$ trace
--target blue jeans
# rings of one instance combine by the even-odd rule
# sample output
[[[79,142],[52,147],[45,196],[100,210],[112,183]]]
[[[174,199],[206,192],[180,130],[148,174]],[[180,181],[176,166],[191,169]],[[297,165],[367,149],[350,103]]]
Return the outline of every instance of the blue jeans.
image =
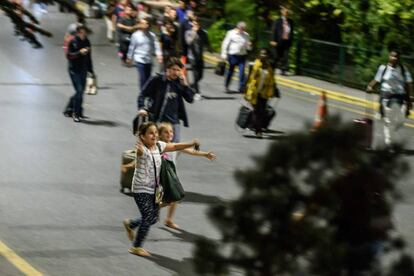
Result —
[[[174,124],[172,125],[174,134],[173,141],[171,142],[175,143],[179,143],[180,142],[181,134],[180,128],[180,124],[178,123],[179,124]]]
[[[69,69],[69,72],[72,83],[75,90],[75,94],[70,98],[65,110],[65,112],[70,113],[74,112],[73,113],[77,116],[82,116],[83,114],[82,110],[83,94],[85,89],[86,83],[87,71],[78,72],[74,72],[74,71]]]
[[[239,91],[242,91],[245,81],[245,75],[244,73],[246,60],[246,56],[244,55],[229,55],[228,58],[229,65],[229,69],[225,80],[225,87],[228,88],[230,84],[234,71],[236,65],[238,66],[239,70]]]
[[[136,66],[139,76],[140,90],[142,91],[143,88],[148,79],[150,78],[152,69],[152,64],[136,63]]]

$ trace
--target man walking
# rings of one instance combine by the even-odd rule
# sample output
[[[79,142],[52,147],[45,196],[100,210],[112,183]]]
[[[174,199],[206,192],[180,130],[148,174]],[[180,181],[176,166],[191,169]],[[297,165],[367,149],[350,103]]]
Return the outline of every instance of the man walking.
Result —
[[[188,127],[188,120],[185,108],[184,100],[189,103],[193,103],[193,91],[189,86],[186,78],[182,71],[183,65],[178,58],[173,57],[167,62],[165,75],[163,74],[158,74],[150,79],[144,87],[138,99],[138,116],[149,116],[149,119],[154,122],[168,122],[173,125],[174,137],[174,142],[178,142],[180,139],[180,120],[182,120],[185,127]],[[147,106],[148,100],[152,103],[151,106]]]
[[[245,22],[239,22],[235,28],[228,31],[222,43],[221,52],[221,56],[223,60],[227,59],[229,64],[229,69],[225,81],[225,88],[226,92],[230,92],[229,87],[234,71],[236,64],[239,69],[239,92],[242,92],[244,87],[245,81],[245,74],[244,74],[247,52],[251,48],[251,44],[249,34],[245,31],[247,26]]]
[[[67,56],[69,67],[69,74],[75,89],[75,94],[70,99],[63,114],[67,117],[73,117],[74,122],[80,122],[84,118],[83,109],[82,111],[83,94],[85,89],[87,73],[89,72],[94,76],[91,57],[91,44],[87,37],[87,30],[85,26],[81,25],[76,27],[76,36],[68,43]]]
[[[293,21],[288,18],[289,10],[285,7],[281,6],[281,17],[274,22],[272,33],[272,40],[270,43],[275,49],[275,61],[274,68],[278,67],[280,62],[281,75],[286,75],[289,68],[288,62],[289,50],[292,44],[293,38]]]
[[[201,94],[199,88],[199,81],[203,78],[204,62],[203,55],[204,47],[210,48],[209,40],[206,31],[201,28],[199,21],[195,18],[192,22],[192,29],[186,31],[185,36],[186,43],[188,47],[188,57],[192,68],[193,74],[193,81],[192,85],[191,85],[195,92],[195,99],[197,100],[201,99]]]
[[[412,92],[412,77],[408,69],[401,64],[400,59],[400,52],[396,50],[391,50],[389,56],[388,64],[379,67],[375,77],[369,84],[366,92],[371,93],[375,90],[376,86],[380,86],[380,112],[384,121],[384,141],[386,145],[390,145],[395,137],[396,131],[402,127],[404,123],[404,118],[409,115],[412,106],[410,96]]]
[[[117,25],[119,47],[119,51],[121,59],[122,65],[129,65],[126,61],[131,38],[131,36],[138,28],[136,17],[136,12],[131,5],[127,5],[125,8],[124,16],[119,19]]]
[[[130,44],[127,56],[129,61],[133,59],[139,75],[139,85],[141,92],[144,85],[151,75],[152,67],[152,60],[154,55],[158,56],[157,57],[157,61],[161,64],[163,60],[161,51],[159,43],[155,34],[149,30],[150,26],[148,19],[140,19],[139,29],[135,32],[134,32],[131,38]]]

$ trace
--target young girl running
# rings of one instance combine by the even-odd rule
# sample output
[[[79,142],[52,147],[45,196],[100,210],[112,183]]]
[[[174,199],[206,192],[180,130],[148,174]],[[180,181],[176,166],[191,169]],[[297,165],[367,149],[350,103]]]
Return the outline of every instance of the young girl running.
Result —
[[[166,143],[172,143],[174,135],[172,125],[169,123],[161,123],[158,128],[159,140]],[[177,202],[174,202],[167,205],[160,205],[162,207],[168,206],[167,216],[165,222],[164,221],[165,226],[175,229],[179,229],[179,226],[173,222],[173,216],[177,207]],[[204,157],[210,160],[216,160],[216,155],[212,152],[204,152],[189,148],[180,151],[190,155]],[[166,152],[162,154],[163,159],[164,158],[175,163],[176,161],[177,152]]]
[[[141,124],[139,130],[139,134],[136,149],[136,162],[133,180],[131,189],[136,203],[141,214],[141,218],[133,219],[125,219],[123,222],[129,239],[133,242],[133,246],[128,251],[132,254],[143,256],[151,256],[146,250],[142,248],[142,245],[151,225],[157,222],[159,214],[159,206],[155,201],[155,190],[158,183],[159,185],[159,174],[161,167],[161,153],[182,150],[199,145],[199,141],[196,139],[190,142],[178,143],[171,143],[159,142],[157,146],[158,133],[156,124],[151,122]],[[137,234],[134,238],[134,229],[138,228]]]

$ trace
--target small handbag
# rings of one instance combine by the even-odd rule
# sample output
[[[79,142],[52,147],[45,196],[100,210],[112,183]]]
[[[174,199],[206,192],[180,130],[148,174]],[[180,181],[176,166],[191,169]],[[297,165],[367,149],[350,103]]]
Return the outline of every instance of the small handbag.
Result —
[[[216,65],[214,73],[219,76],[223,76],[225,73],[226,66],[226,62],[222,61],[220,62]]]
[[[160,185],[160,181],[157,178],[157,172],[155,160],[153,155],[151,155],[152,157],[154,169],[155,189],[154,193],[155,197],[155,203],[157,204],[161,204],[163,200],[164,193],[162,185]],[[161,153],[159,144],[157,144],[157,146],[160,152]]]
[[[92,73],[88,72],[87,75],[85,91],[83,91],[87,94],[92,95],[96,95],[97,93],[97,80],[96,76]]]

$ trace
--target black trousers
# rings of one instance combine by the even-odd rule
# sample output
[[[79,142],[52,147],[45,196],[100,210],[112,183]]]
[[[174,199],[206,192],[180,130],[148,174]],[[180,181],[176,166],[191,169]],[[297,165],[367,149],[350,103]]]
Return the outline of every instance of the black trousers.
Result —
[[[192,87],[195,91],[196,93],[200,93],[199,88],[199,84],[198,86],[199,81],[203,78],[204,62],[203,60],[196,60],[191,59],[190,62],[193,73],[193,78]]]
[[[120,39],[119,42],[119,51],[121,54],[121,59],[122,61],[126,61],[127,57],[127,55],[130,43],[130,40],[124,39]]]
[[[266,110],[267,100],[259,96],[258,97],[257,102],[255,106],[254,107],[254,120],[255,132],[258,133],[262,132],[263,128],[265,128],[264,124],[265,114]]]
[[[290,42],[286,40],[281,40],[276,47],[275,54],[274,68],[279,68],[284,72],[288,71],[289,67],[288,61],[290,45]]]

